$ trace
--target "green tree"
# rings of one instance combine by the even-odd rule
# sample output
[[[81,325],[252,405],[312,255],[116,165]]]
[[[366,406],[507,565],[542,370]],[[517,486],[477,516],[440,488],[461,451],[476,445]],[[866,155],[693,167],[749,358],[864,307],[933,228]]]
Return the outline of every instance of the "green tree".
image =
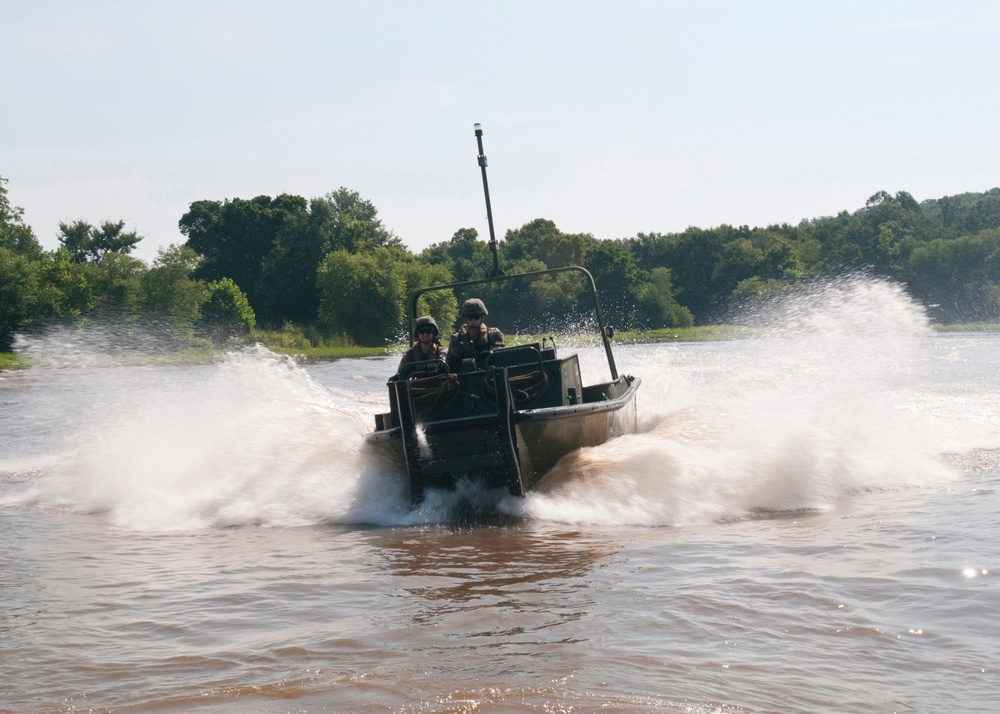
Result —
[[[728,294],[734,290],[739,282],[759,274],[763,266],[764,260],[764,253],[755,247],[746,235],[737,235],[723,244],[720,249],[718,261],[713,270],[713,280],[717,285],[719,291]]]
[[[864,208],[851,215],[843,235],[842,256],[852,254],[854,260],[845,267],[872,269],[878,274],[896,277],[903,253],[902,248],[920,238],[929,239],[935,231],[935,223],[923,215],[919,205],[909,193],[900,191],[894,197],[885,191],[879,191],[868,199]]]
[[[560,281],[558,277],[543,276],[529,279],[489,283],[468,288],[456,297],[459,304],[472,297],[478,297],[484,301],[489,311],[488,323],[507,332],[545,332],[567,326],[567,317],[575,315],[578,298],[582,281]],[[545,265],[537,259],[522,258],[505,265],[507,274],[526,273],[545,269]]]
[[[631,254],[640,268],[649,271],[659,267],[667,267],[669,263],[669,258],[666,250],[671,240],[670,236],[658,233],[644,233],[640,232],[633,238],[623,239],[622,244]]]
[[[0,177],[0,248],[4,248],[16,254],[26,255],[30,258],[37,259],[41,257],[42,249],[30,227],[23,222],[23,209],[10,205],[6,185],[7,179]]]
[[[536,219],[521,227],[507,232],[504,239],[504,255],[509,260],[531,259],[540,261],[549,268],[579,265],[583,262],[585,253],[597,244],[592,236],[584,234],[568,234],[560,232],[553,221],[545,219]]]
[[[959,210],[958,201],[952,197],[946,196],[939,200],[940,214],[940,221],[943,227],[949,227],[955,223],[956,217]]]
[[[165,248],[161,248],[151,268],[142,276],[143,302],[145,310],[151,314],[161,315],[173,321],[194,322],[200,315],[201,307],[207,298],[207,290],[203,281],[197,280],[193,277],[200,261],[199,257],[190,247],[181,245],[172,245]]]
[[[636,327],[637,290],[646,277],[636,264],[634,260],[623,244],[613,241],[599,241],[588,250],[583,262],[595,281],[605,317],[608,322],[623,328]]]
[[[478,239],[478,232],[473,228],[461,228],[455,232],[450,240],[429,246],[420,254],[420,258],[428,263],[446,265],[456,282],[485,277],[492,268],[492,257],[486,243]]]
[[[992,229],[973,236],[962,236],[952,239],[940,239],[916,245],[901,267],[901,276],[913,296],[934,306],[933,313],[943,321],[996,320],[1000,315],[1000,297],[997,293],[997,287],[1000,282],[1000,229]]]
[[[110,310],[122,315],[137,315],[142,308],[143,291],[142,280],[147,268],[143,261],[120,253],[110,252],[104,254],[99,263],[84,264],[83,269],[91,285],[95,300],[94,308]]]
[[[14,333],[31,325],[40,314],[46,311],[47,297],[50,292],[45,288],[42,273],[42,250],[32,231],[23,221],[23,209],[10,205],[6,185],[7,179],[0,177],[0,351],[9,351],[12,347]]]
[[[639,324],[649,328],[672,327],[690,327],[693,323],[693,317],[690,311],[678,303],[675,297],[670,270],[663,267],[655,267],[649,273],[649,279],[636,287],[637,317]]]
[[[343,249],[349,252],[356,252],[381,247],[401,246],[401,240],[383,226],[375,206],[357,192],[342,187],[325,195],[325,200],[329,205],[328,231],[330,248],[334,250]]]
[[[245,294],[229,277],[207,284],[207,300],[202,307],[202,318],[218,340],[250,331],[256,324],[255,314]]]
[[[51,302],[52,310],[51,316],[58,319],[77,318],[95,308],[98,300],[91,279],[91,264],[73,262],[67,250],[61,248],[46,254],[43,263],[44,284],[50,287],[53,298]]]
[[[287,323],[307,324],[316,321],[319,307],[319,294],[315,278],[320,262],[331,249],[331,239],[336,219],[333,207],[326,199],[319,198],[311,200],[308,213],[297,213],[288,220],[277,233],[270,252],[265,256],[261,268],[261,303],[259,313],[262,321],[272,325]]]
[[[273,199],[267,196],[258,196],[250,200],[234,199],[222,202],[205,200],[192,203],[189,210],[179,221],[180,232],[187,237],[186,244],[204,259],[195,276],[201,279],[218,282],[227,277],[243,289],[249,301],[255,308],[263,303],[262,267],[265,259],[275,246],[280,232],[289,225],[296,224],[305,215],[307,208],[305,198],[283,194]]]
[[[491,323],[510,331],[539,332],[564,329],[570,324],[578,324],[581,315],[590,313],[588,305],[581,302],[585,283],[577,273],[562,273],[552,276],[537,277],[524,281],[489,284],[476,289],[476,296],[484,299],[489,307]],[[518,228],[508,230],[501,245],[503,270],[509,274],[539,271],[549,268],[582,265],[588,249],[600,243],[588,234],[565,234],[549,219],[536,219]],[[477,256],[481,256],[477,270],[467,277],[484,277],[492,266],[492,258],[485,243],[476,240]],[[469,243],[477,234],[469,229]],[[461,237],[456,233],[453,244]]]
[[[107,254],[128,255],[142,238],[134,231],[124,231],[125,221],[105,221],[99,226],[93,226],[82,219],[70,223],[60,222],[58,239],[62,247],[66,249],[72,261],[78,263],[100,263]]]
[[[819,247],[818,255],[812,267],[815,271],[827,274],[832,274],[861,265],[861,251],[857,246],[849,242],[847,236],[847,229],[852,219],[851,214],[847,211],[842,211],[835,216],[816,219],[812,222],[812,238]]]
[[[37,264],[27,256],[0,246],[0,351],[9,352],[12,348],[14,334],[30,325],[36,314],[39,295],[39,278]]]
[[[422,260],[407,257],[400,261],[399,269],[404,279],[404,292],[408,299],[413,292],[421,288],[450,283],[454,280],[445,265],[433,265]],[[454,324],[459,312],[454,293],[448,289],[424,293],[417,302],[417,316],[432,314],[443,333],[447,332],[448,326]],[[410,309],[408,300],[405,309]]]
[[[582,275],[576,272],[569,272],[538,277],[532,280],[527,290],[522,290],[524,297],[520,310],[522,314],[514,319],[514,324],[521,324],[523,329],[530,331],[545,331],[562,329],[560,323],[567,320],[579,325],[580,318],[593,312],[587,284]],[[544,269],[544,264],[536,260],[536,265],[529,262],[524,264],[524,271]],[[528,316],[536,316],[540,318],[533,325]]]
[[[719,287],[716,282],[716,268],[723,258],[723,248],[729,238],[734,236],[732,227],[724,226],[719,229],[707,230],[691,227],[682,233],[668,236],[663,249],[664,266],[670,269],[679,302],[689,309],[698,323],[706,323],[724,304],[731,291]]]
[[[320,302],[316,272],[325,255],[332,250],[343,249],[353,253],[377,247],[401,247],[399,239],[383,226],[372,203],[344,187],[307,203],[303,197],[284,194],[274,198],[259,196],[251,200],[203,201],[194,202],[179,223],[181,232],[187,236],[187,245],[204,258],[196,277],[215,281],[228,276],[244,289],[258,317],[266,324],[278,325],[288,321],[306,323],[316,319]]]
[[[730,297],[730,309],[738,309],[745,305],[759,305],[771,298],[786,295],[793,289],[796,283],[792,281],[769,280],[756,275],[739,283]],[[735,315],[740,323],[739,312],[730,312],[729,316],[730,320]]]
[[[320,297],[319,317],[322,324],[332,332],[351,336],[357,342],[364,345],[380,345],[403,325],[406,282],[392,251],[384,246],[359,253],[352,253],[343,249],[332,251],[324,259],[317,270],[317,281]]]
[[[818,253],[818,243],[802,235],[802,229],[787,226],[771,227],[765,230],[754,230],[752,237],[754,244],[762,253],[762,260],[759,274],[767,279],[793,279],[801,277],[805,273],[804,263],[811,258],[814,262]]]
[[[993,228],[1000,227],[1000,188],[994,188],[981,196],[969,206],[960,223],[961,229],[967,233],[973,233]]]

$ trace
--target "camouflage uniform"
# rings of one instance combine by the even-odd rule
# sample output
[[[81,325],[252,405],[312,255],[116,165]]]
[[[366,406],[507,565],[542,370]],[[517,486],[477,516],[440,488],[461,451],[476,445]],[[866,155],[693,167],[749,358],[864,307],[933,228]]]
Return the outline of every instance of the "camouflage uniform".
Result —
[[[416,342],[403,356],[396,371],[398,376],[407,376],[417,373],[425,373],[419,369],[403,369],[409,364],[422,361],[435,362],[444,359],[445,353],[438,337],[439,331],[435,320],[430,316],[423,316],[416,319],[414,326],[414,337]],[[434,338],[430,345],[429,350],[425,352],[417,334],[421,329],[428,326],[433,328]],[[427,373],[435,373],[440,370],[428,365]]]
[[[477,367],[482,367],[487,355],[494,349],[504,347],[506,342],[501,331],[496,328],[489,328],[484,322],[479,325],[478,332],[473,328],[471,333],[468,323],[464,324],[451,338],[447,355],[447,363],[452,372],[458,371],[463,359],[474,358]],[[479,298],[473,298],[463,303],[462,316],[479,314],[489,316],[484,304]]]

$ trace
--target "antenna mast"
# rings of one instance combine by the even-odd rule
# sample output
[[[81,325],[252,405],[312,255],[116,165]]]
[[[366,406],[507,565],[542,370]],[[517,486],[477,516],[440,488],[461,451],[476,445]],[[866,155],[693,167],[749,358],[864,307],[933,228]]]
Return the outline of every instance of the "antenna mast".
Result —
[[[499,268],[498,255],[498,244],[495,236],[487,177],[487,160],[484,153],[482,137],[483,133],[480,123],[475,123],[474,126],[479,151],[478,162],[481,169],[486,205],[489,230],[490,236],[489,245],[493,258],[493,273],[488,277],[495,277],[503,275]]]

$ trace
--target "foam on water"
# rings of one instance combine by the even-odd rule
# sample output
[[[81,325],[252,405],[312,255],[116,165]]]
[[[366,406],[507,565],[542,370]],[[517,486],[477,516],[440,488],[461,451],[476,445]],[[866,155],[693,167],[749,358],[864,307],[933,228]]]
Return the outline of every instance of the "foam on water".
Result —
[[[222,362],[203,369],[196,380],[186,373],[175,382],[160,380],[122,385],[113,374],[97,374],[96,381],[108,382],[85,419],[29,491],[19,494],[18,501],[108,514],[112,525],[125,528],[161,530],[252,524],[285,525],[364,520],[373,512],[385,514],[403,507],[402,487],[362,454],[362,426],[299,366],[262,348],[230,353]]]
[[[921,407],[906,391],[923,369],[920,346],[930,333],[927,318],[898,285],[865,277],[818,283],[773,301],[748,307],[738,318],[755,328],[752,339],[687,346],[643,345],[619,353],[619,369],[643,377],[639,396],[641,432],[566,456],[525,500],[483,492],[464,482],[456,492],[429,491],[422,506],[410,510],[404,478],[377,460],[362,438],[368,427],[350,401],[375,394],[321,386],[306,369],[261,348],[233,352],[214,365],[168,369],[94,367],[88,360],[79,381],[91,387],[71,399],[90,402],[72,421],[65,444],[39,460],[39,473],[5,501],[104,513],[116,527],[161,530],[254,524],[285,526],[338,522],[407,525],[447,521],[491,512],[510,517],[577,523],[664,525],[698,524],[798,509],[824,509],[865,490],[899,489],[951,479],[956,475],[943,461],[933,422],[921,419]],[[604,358],[601,349],[580,352],[588,380]]]
[[[704,523],[762,513],[832,507],[838,499],[869,489],[891,489],[952,479],[957,474],[946,466],[934,441],[932,425],[919,419],[909,403],[900,403],[901,390],[921,367],[920,344],[930,331],[926,315],[895,283],[856,277],[815,284],[764,304],[749,305],[739,318],[754,328],[754,339],[740,342],[737,350],[721,342],[702,350],[661,348],[649,362],[640,398],[644,408],[646,431],[572,454],[560,462],[519,509],[526,516],[557,521],[665,525]],[[676,405],[679,409],[666,411],[659,405]]]

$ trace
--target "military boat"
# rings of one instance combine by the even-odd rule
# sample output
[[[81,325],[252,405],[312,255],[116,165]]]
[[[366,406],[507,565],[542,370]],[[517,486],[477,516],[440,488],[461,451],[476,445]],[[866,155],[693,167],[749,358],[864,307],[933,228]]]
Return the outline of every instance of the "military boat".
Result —
[[[512,495],[524,496],[561,457],[580,448],[602,444],[619,435],[636,431],[636,395],[641,379],[628,375],[619,375],[611,347],[612,330],[605,325],[591,274],[580,266],[568,267],[436,286],[417,291],[411,298],[410,323],[412,328],[419,296],[429,290],[462,289],[485,282],[530,279],[566,271],[578,271],[589,285],[596,309],[596,325],[604,348],[610,379],[587,385],[583,381],[578,353],[558,355],[554,338],[492,350],[480,366],[474,359],[464,359],[457,372],[447,371],[446,363],[432,364],[438,373],[429,375],[419,369],[427,364],[413,363],[413,370],[388,380],[390,411],[375,415],[376,430],[367,435],[367,441],[408,476],[411,501],[419,504],[428,488],[453,489],[460,478],[481,483],[488,488],[505,488]]]
[[[420,298],[431,291],[449,291],[453,296],[493,288],[530,289],[531,282],[571,273],[593,302],[592,314],[575,322],[602,342],[608,369],[601,382],[584,383],[578,353],[558,354],[554,337],[492,350],[482,361],[466,358],[454,372],[443,362],[415,362],[388,381],[390,412],[375,414],[375,430],[366,436],[367,442],[408,478],[410,498],[415,505],[423,500],[428,489],[454,489],[463,478],[491,489],[503,489],[515,496],[525,496],[562,457],[581,448],[600,445],[613,438],[637,430],[636,397],[640,379],[618,373],[611,345],[614,330],[606,325],[592,275],[583,267],[571,266],[507,275],[500,271],[490,203],[480,124],[476,125],[494,268],[489,277],[421,288],[410,296],[408,311],[411,341]]]

